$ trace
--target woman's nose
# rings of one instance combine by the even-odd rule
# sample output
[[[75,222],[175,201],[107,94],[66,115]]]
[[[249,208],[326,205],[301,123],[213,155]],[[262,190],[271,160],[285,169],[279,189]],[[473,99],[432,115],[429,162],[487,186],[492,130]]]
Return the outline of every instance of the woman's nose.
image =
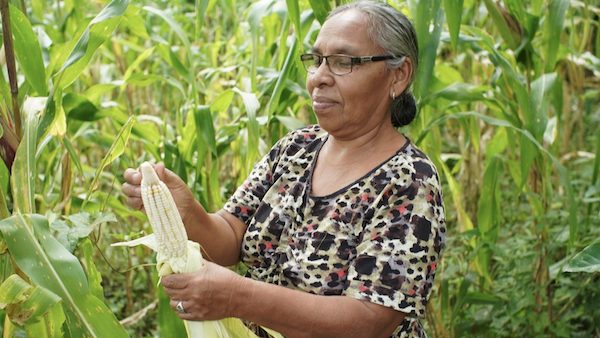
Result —
[[[315,70],[313,73],[309,73],[309,81],[311,81],[315,87],[319,86],[323,84],[333,84],[333,74],[330,69],[325,58],[321,63]]]

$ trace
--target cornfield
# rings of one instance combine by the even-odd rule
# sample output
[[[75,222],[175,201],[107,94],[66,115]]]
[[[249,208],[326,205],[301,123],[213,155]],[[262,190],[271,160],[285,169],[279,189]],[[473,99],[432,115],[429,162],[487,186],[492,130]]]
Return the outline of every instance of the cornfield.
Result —
[[[316,122],[305,86],[306,75],[298,56],[310,48],[330,9],[347,1],[315,0],[137,0],[62,0],[0,0],[2,39],[0,54],[0,155],[0,332],[3,337],[182,336],[184,329],[158,285],[150,249],[113,247],[109,244],[140,237],[151,231],[144,213],[126,207],[120,192],[123,171],[147,161],[162,162],[185,180],[208,211],[218,210],[251,170],[253,165],[277,140],[291,130]],[[600,337],[600,3],[596,0],[453,0],[409,1],[389,0],[390,4],[403,11],[415,24],[420,47],[419,68],[413,89],[420,109],[414,124],[403,131],[434,160],[443,181],[449,239],[428,306],[426,329],[431,337]]]

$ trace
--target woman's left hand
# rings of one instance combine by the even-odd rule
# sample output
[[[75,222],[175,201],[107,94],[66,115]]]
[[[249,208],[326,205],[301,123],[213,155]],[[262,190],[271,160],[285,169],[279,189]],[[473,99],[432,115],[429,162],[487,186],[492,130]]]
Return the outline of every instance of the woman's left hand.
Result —
[[[205,261],[205,267],[198,272],[182,274],[175,274],[163,277],[161,283],[170,298],[170,305],[176,312],[181,319],[186,320],[202,321],[207,320],[217,320],[233,316],[235,308],[235,303],[234,292],[240,289],[244,281],[243,277],[228,269],[211,262]],[[180,301],[181,303],[180,309],[177,308]]]

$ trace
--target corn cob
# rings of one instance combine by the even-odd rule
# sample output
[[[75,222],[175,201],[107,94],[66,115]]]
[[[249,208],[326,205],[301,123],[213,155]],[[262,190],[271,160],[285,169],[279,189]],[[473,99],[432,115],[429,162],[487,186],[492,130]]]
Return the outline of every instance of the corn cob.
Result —
[[[160,277],[174,273],[185,273],[198,271],[204,267],[204,261],[202,257],[199,244],[189,240],[182,220],[168,187],[160,180],[151,164],[145,162],[139,167],[142,175],[141,194],[145,210],[154,233],[136,240],[126,242],[114,243],[113,246],[133,246],[144,244],[157,252],[157,270]],[[220,321],[184,321],[188,337],[195,338],[205,337],[212,338],[221,338],[242,337],[253,338],[258,337],[244,326],[240,320],[235,318],[227,318]],[[276,332],[266,329],[275,337],[284,337]]]
[[[196,271],[203,267],[203,260],[200,253],[199,257],[187,249],[189,245],[186,231],[180,215],[173,199],[167,187],[158,177],[153,167],[148,162],[144,162],[140,167],[142,175],[141,190],[141,194],[143,202],[149,221],[154,233],[157,246],[157,268],[160,277],[173,273],[179,273],[190,272],[191,267]],[[199,258],[197,264],[188,267],[188,259],[191,254]]]

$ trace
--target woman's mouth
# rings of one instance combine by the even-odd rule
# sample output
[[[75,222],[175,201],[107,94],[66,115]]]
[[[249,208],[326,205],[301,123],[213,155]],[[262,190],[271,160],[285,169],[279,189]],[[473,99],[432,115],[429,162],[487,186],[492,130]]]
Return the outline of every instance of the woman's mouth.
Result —
[[[332,107],[338,103],[336,101],[325,97],[317,96],[312,98],[313,103],[312,104],[314,110],[324,110]]]

